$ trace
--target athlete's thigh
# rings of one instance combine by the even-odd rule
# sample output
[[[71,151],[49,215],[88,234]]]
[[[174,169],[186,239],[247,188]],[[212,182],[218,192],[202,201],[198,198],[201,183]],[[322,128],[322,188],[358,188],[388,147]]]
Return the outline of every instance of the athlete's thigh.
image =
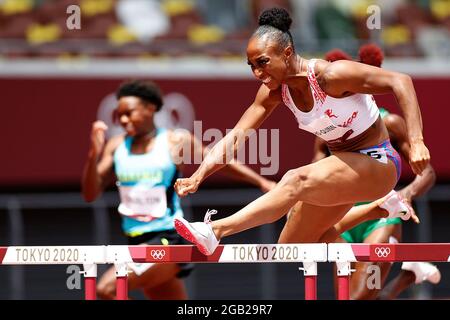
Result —
[[[318,206],[303,202],[298,202],[289,217],[282,231],[278,243],[310,243],[317,242],[326,231],[343,217],[352,206],[352,204],[341,205],[332,207],[333,206],[324,207]]]
[[[308,177],[313,187],[303,197],[304,201],[318,205],[335,205],[375,200],[385,195],[394,188],[396,181],[396,169],[394,163],[389,161],[385,164],[373,159],[368,156],[354,152],[340,152],[316,162],[307,166]]]

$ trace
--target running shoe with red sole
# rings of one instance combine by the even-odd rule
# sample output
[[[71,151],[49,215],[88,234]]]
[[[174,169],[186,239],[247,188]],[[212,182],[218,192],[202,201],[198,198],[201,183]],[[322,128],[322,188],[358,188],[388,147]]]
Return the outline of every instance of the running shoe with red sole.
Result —
[[[215,210],[208,210],[205,216],[204,222],[198,222],[190,223],[183,218],[174,218],[174,224],[175,228],[178,234],[188,241],[196,245],[198,249],[202,254],[207,255],[212,255],[219,244],[219,241],[216,237],[212,229],[210,216],[218,212]]]

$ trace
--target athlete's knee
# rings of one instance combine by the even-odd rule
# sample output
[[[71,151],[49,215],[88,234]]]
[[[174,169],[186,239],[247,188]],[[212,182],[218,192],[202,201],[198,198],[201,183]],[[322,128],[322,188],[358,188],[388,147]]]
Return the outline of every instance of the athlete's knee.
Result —
[[[99,283],[96,288],[96,290],[98,298],[105,300],[111,300],[115,299],[116,295],[116,287],[114,282],[108,282],[106,283]]]
[[[301,193],[307,193],[310,188],[312,187],[314,178],[312,178],[311,171],[308,167],[301,167],[301,168],[289,170],[285,174],[280,181],[279,186],[285,191],[287,196],[297,199]]]

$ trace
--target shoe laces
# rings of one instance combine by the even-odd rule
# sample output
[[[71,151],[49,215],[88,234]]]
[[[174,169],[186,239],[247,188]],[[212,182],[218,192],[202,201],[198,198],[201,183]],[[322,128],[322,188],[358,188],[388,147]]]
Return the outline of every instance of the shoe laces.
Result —
[[[209,224],[211,223],[211,216],[217,213],[217,210],[211,209],[213,210],[208,209],[205,215],[204,219],[204,223]]]

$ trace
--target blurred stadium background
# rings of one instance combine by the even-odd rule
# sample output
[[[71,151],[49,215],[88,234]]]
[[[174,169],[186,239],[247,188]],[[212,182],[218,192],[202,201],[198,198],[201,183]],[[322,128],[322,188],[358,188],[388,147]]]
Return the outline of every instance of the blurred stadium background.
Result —
[[[121,130],[111,122],[111,112],[115,106],[114,91],[124,79],[145,78],[155,80],[165,92],[165,104],[157,119],[159,126],[193,128],[193,120],[202,120],[203,131],[209,128],[230,129],[255,95],[258,85],[246,63],[245,50],[247,39],[254,29],[259,12],[267,7],[282,6],[290,11],[295,22],[292,31],[299,53],[307,57],[321,57],[331,48],[341,48],[355,57],[360,44],[373,42],[382,46],[386,56],[384,67],[412,75],[422,110],[425,136],[438,177],[438,183],[429,194],[414,203],[422,220],[420,226],[404,223],[404,242],[450,242],[450,161],[448,124],[450,93],[450,0],[445,0],[157,0],[0,0],[0,82],[2,119],[0,139],[3,150],[0,169],[0,245],[67,245],[126,244],[120,230],[120,219],[115,210],[119,201],[114,187],[95,203],[87,205],[80,196],[80,178],[88,147],[90,125],[96,119],[104,120],[110,126],[109,135]],[[199,265],[187,282],[191,299],[303,299],[303,281],[297,265],[253,265]],[[66,266],[35,267],[1,266],[0,271],[0,299],[81,299],[84,293],[79,290],[68,290],[66,286]],[[182,201],[188,218],[201,219],[206,208],[217,208],[222,215],[230,214],[257,197],[260,192],[245,185],[238,185],[219,175],[213,178],[196,194]],[[280,129],[279,172],[271,178],[279,179],[286,170],[308,163],[312,155],[313,137],[297,129],[296,124],[287,110],[280,107],[263,127]],[[433,287],[422,285],[403,293],[402,298],[445,298],[450,296],[450,266],[439,264],[443,277],[440,284]],[[225,243],[275,243],[283,224],[283,220],[227,239]],[[319,298],[333,299],[331,266],[324,264],[319,267]],[[380,7],[381,28],[371,30],[366,26],[371,4]],[[69,29],[67,23],[74,11],[66,9],[73,4],[80,8],[80,29]],[[399,112],[393,96],[376,96],[378,103],[393,112]],[[401,185],[412,180],[411,172],[405,163]],[[399,271],[397,264],[391,274]],[[261,164],[252,166],[258,171]]]

